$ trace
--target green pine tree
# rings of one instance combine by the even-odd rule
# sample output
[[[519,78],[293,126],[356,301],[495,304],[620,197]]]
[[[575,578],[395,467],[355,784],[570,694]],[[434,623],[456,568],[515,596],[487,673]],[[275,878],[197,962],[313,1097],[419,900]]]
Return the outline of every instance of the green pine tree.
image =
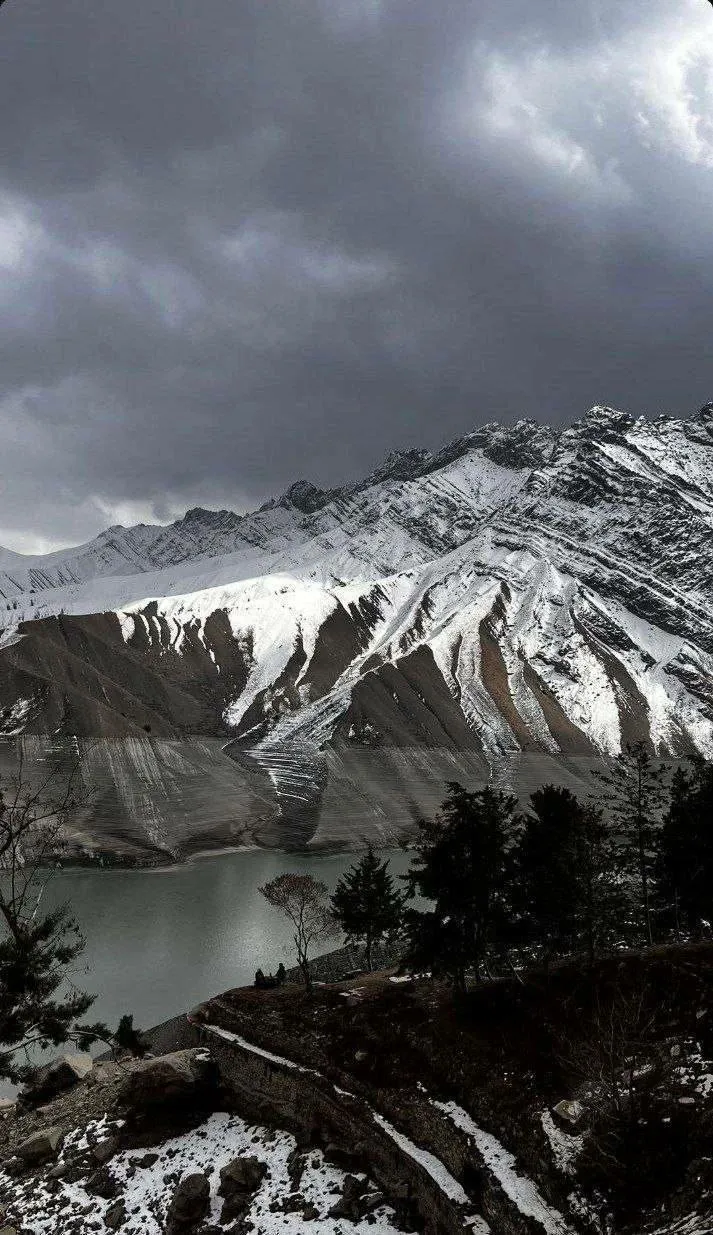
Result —
[[[85,944],[78,927],[64,907],[41,914],[40,907],[47,867],[62,849],[62,825],[76,803],[71,775],[64,781],[51,774],[37,790],[25,778],[21,761],[15,780],[0,786],[0,1077],[16,1082],[25,1078],[32,1069],[28,1061],[32,1052],[72,1041],[84,1049],[99,1037],[108,1042],[110,1033],[104,1024],[82,1024],[81,1019],[94,1002],[94,997],[73,988],[69,983],[72,966],[83,950]]]
[[[526,937],[556,950],[571,951],[583,944],[593,960],[598,939],[611,908],[611,877],[613,869],[613,854],[600,812],[590,805],[581,803],[570,790],[549,784],[535,791],[530,797],[531,809],[526,818],[515,856],[517,875],[517,902],[524,919]]]
[[[405,896],[395,888],[393,879],[388,870],[389,861],[379,862],[370,844],[362,858],[348,869],[338,882],[331,900],[332,914],[349,940],[364,945],[367,969],[371,970],[373,946],[400,926],[403,914]]]
[[[651,896],[654,874],[654,864],[660,826],[666,800],[663,768],[653,759],[643,741],[627,745],[606,771],[596,774],[603,786],[602,803],[617,826],[622,869],[638,887],[639,914],[647,942],[653,943]]]
[[[135,1057],[141,1057],[148,1052],[148,1045],[141,1031],[134,1027],[132,1014],[123,1014],[120,1019],[117,1027],[112,1036],[112,1042],[115,1049],[128,1052]]]
[[[497,938],[508,910],[509,877],[508,842],[517,822],[515,797],[488,788],[470,793],[457,783],[449,783],[447,796],[436,819],[420,823],[416,847],[417,855],[408,873],[409,890],[432,902],[434,907],[426,911],[410,909],[405,917],[410,946],[406,961],[415,969],[426,968],[449,977],[457,989],[465,989],[466,973],[471,971],[480,979],[488,950]]]
[[[679,768],[673,777],[669,807],[661,829],[656,866],[657,890],[662,907],[678,933],[682,925],[693,931],[699,930],[702,923],[713,920],[713,763],[698,759],[689,773]]]

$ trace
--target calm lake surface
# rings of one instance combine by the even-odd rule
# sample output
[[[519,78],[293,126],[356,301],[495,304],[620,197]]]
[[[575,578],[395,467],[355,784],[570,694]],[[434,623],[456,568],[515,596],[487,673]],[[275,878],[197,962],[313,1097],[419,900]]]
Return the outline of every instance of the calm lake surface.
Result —
[[[257,968],[274,972],[281,960],[287,967],[295,963],[289,923],[257,892],[260,885],[287,870],[313,874],[333,889],[342,872],[355,861],[355,853],[327,856],[297,856],[268,851],[246,851],[211,855],[181,866],[153,871],[74,869],[54,873],[46,890],[44,906],[68,903],[86,939],[86,948],[73,975],[79,987],[98,996],[86,1019],[102,1019],[114,1027],[123,1013],[133,1013],[135,1025],[146,1029],[228,988],[252,982]],[[393,876],[405,872],[410,862],[408,853],[385,850]]]

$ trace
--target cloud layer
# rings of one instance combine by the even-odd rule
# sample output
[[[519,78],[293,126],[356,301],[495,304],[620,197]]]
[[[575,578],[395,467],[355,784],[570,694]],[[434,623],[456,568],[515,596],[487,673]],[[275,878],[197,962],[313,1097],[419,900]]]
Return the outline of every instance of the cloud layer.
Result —
[[[189,504],[250,506],[302,475],[326,484],[365,472],[390,448],[439,442],[492,418],[571,419],[598,401],[640,412],[689,412],[713,396],[709,335],[713,286],[713,12],[707,0],[651,0],[645,5],[622,5],[619,0],[508,0],[244,0],[122,0],[12,0],[0,11],[0,111],[4,157],[0,179],[0,543],[26,551],[88,537],[109,522],[170,517]]]

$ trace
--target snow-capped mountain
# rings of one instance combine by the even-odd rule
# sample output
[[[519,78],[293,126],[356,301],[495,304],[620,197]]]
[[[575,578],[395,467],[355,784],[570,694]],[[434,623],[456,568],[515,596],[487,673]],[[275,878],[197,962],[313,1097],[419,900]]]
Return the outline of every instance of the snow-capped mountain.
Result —
[[[629,739],[642,738],[662,755],[713,754],[713,404],[684,422],[664,415],[645,420],[599,406],[568,428],[556,430],[526,420],[512,426],[487,425],[435,453],[415,449],[392,455],[363,482],[325,492],[302,480],[253,514],[195,509],[171,526],[112,527],[88,544],[39,558],[0,552],[0,598],[7,619],[0,640],[0,724],[5,734],[40,733],[118,736],[221,735],[261,757],[289,751],[417,747],[497,755],[525,750],[559,756],[611,754]]]

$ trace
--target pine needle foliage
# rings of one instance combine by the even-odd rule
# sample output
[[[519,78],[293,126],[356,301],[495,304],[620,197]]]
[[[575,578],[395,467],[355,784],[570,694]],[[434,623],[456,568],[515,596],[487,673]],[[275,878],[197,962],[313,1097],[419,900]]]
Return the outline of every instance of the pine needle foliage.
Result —
[[[63,824],[78,802],[74,789],[75,769],[66,776],[54,769],[38,786],[29,785],[21,757],[16,777],[0,785],[0,1077],[18,1082],[31,1072],[31,1052],[72,1041],[83,1050],[99,1038],[109,1041],[110,1033],[103,1023],[85,1024],[81,1020],[95,999],[72,985],[72,967],[84,949],[85,942],[66,906],[42,912],[41,903],[51,865],[62,851]]]
[[[363,944],[367,969],[372,970],[372,953],[374,945],[399,927],[403,917],[404,894],[397,890],[388,869],[388,861],[380,862],[370,845],[365,854],[347,870],[337,883],[331,902],[333,916],[351,943]]]
[[[713,920],[713,763],[698,759],[689,770],[679,768],[673,777],[670,802],[660,833],[656,867],[658,897],[666,918],[675,928],[677,935],[683,928],[696,934],[709,929]]]
[[[611,837],[599,811],[592,805],[583,803],[567,788],[546,784],[532,794],[516,852],[516,902],[522,914],[526,938],[552,952],[566,953],[585,947],[591,962],[599,942],[613,923],[615,889],[612,878],[615,866]]]
[[[435,975],[446,975],[458,990],[464,990],[468,971],[479,980],[490,948],[507,918],[510,888],[509,840],[517,827],[517,798],[489,788],[472,793],[453,781],[440,811],[433,821],[421,821],[416,846],[417,855],[407,875],[410,892],[433,902],[433,908],[426,911],[410,909],[405,916],[410,945],[405,962],[415,969],[429,969]]]
[[[616,826],[619,839],[619,856],[622,870],[638,888],[636,913],[645,941],[649,944],[653,943],[652,896],[655,857],[661,823],[667,799],[664,768],[652,756],[644,742],[628,743],[619,756],[611,761],[607,770],[596,774],[602,788],[599,803],[606,811]]]

